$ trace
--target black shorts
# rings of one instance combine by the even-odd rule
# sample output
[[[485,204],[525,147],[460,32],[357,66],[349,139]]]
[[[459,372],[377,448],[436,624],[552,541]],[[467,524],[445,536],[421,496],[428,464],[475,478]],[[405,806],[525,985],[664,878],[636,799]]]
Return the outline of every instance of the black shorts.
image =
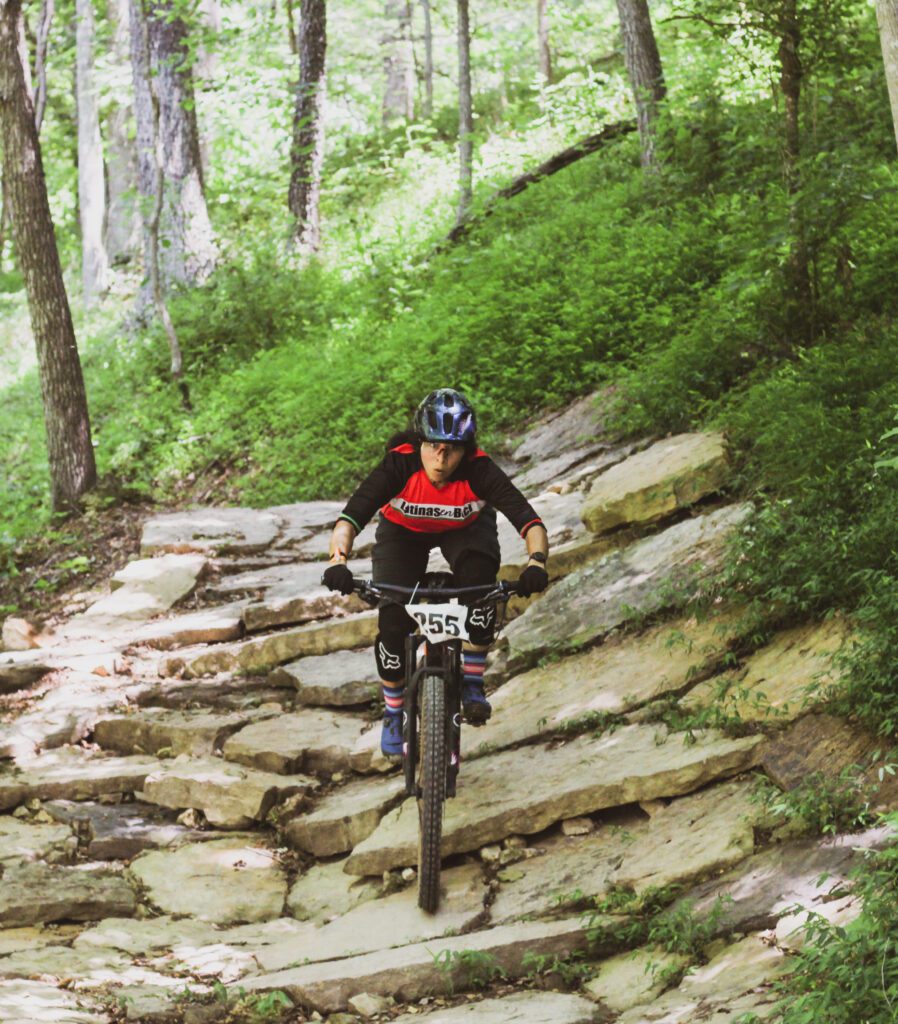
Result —
[[[429,552],[438,546],[454,574],[461,578],[455,582],[457,586],[471,586],[493,582],[501,564],[495,509],[487,507],[472,524],[461,529],[445,531],[440,533],[421,533],[409,530],[382,517],[377,527],[373,552],[373,580],[377,582],[411,587],[420,581],[427,569]],[[473,575],[485,578],[474,581],[467,579],[473,569]],[[471,564],[466,572],[465,561]],[[481,556],[468,559],[469,554]]]

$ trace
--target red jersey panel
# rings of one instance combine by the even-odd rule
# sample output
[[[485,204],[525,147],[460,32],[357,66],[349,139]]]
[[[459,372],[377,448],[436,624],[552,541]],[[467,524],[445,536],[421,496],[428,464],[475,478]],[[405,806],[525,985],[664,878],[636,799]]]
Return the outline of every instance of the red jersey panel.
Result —
[[[451,481],[439,489],[429,479],[422,468],[410,476],[400,492],[381,508],[381,512],[388,520],[415,532],[434,533],[463,528],[475,521],[488,503],[476,494],[467,479]],[[411,454],[414,450],[411,445],[403,445],[393,450],[403,454]],[[473,457],[485,456],[484,452],[478,450]]]

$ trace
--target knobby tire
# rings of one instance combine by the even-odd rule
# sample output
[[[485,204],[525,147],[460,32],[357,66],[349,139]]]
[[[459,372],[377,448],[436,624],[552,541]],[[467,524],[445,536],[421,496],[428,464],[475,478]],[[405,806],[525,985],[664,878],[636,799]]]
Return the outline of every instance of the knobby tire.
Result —
[[[427,674],[422,681],[420,693],[419,776],[419,811],[418,906],[428,913],[435,913],[440,897],[441,844],[443,806],[445,801],[448,752],[447,740],[445,684],[441,676]]]

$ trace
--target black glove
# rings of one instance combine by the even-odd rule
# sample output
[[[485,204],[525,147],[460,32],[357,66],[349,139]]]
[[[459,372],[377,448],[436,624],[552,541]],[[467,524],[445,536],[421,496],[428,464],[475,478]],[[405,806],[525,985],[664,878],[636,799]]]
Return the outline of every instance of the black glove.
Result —
[[[542,566],[536,565],[528,565],[519,577],[518,586],[518,593],[524,597],[529,597],[533,594],[541,592],[547,588],[549,581],[548,573]]]
[[[333,591],[337,591],[345,595],[351,594],[354,589],[354,583],[352,573],[344,563],[337,563],[328,567],[323,574],[322,579],[322,583],[329,589]]]

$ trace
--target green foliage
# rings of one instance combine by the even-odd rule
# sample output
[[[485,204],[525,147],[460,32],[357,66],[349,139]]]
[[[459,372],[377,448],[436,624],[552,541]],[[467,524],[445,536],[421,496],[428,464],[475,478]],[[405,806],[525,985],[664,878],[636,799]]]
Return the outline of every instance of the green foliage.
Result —
[[[792,975],[778,984],[782,999],[774,1018],[784,1024],[815,1024],[824,1020],[829,1024],[892,1024],[898,1004],[898,950],[895,945],[895,935],[898,928],[898,846],[893,844],[880,851],[869,851],[855,878],[853,889],[864,905],[860,917],[846,925],[831,924],[821,917],[812,914],[804,928],[806,943],[795,956],[796,967]],[[896,823],[894,815],[890,820],[893,827]]]
[[[560,980],[561,984],[569,988],[578,986],[582,980],[590,975],[594,969],[591,965],[585,962],[585,953],[576,951],[563,956],[544,954],[527,951],[522,960],[522,966],[527,977],[532,980],[540,976],[551,975]]]
[[[434,964],[443,976],[447,992],[452,995],[458,987],[467,990],[484,988],[494,981],[506,977],[506,971],[490,952],[471,949],[453,950],[445,949],[433,955]]]
[[[870,802],[873,788],[867,780],[862,769],[855,764],[846,767],[836,776],[829,776],[821,772],[811,773],[792,789],[784,791],[764,776],[759,777],[757,786],[752,795],[770,814],[784,822],[796,824],[809,834],[828,835],[863,830],[876,822],[879,816],[871,809]],[[890,775],[893,770],[890,766],[884,766]]]

